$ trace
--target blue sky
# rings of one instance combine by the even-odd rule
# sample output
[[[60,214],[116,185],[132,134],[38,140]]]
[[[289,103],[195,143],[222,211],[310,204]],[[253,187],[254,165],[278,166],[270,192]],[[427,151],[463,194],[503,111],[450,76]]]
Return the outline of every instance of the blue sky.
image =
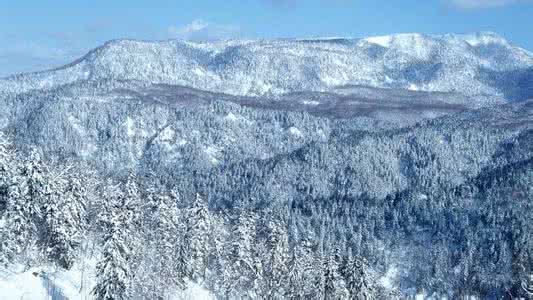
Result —
[[[122,38],[147,39],[151,40],[175,38],[196,40],[226,38],[262,38],[340,36],[358,37],[405,32],[438,33],[462,33],[482,31],[493,31],[507,38],[511,43],[533,51],[533,0],[349,0],[166,0],[162,1],[120,0],[93,0],[89,1],[75,0],[0,0],[0,77],[15,73],[41,70],[67,63],[108,40]]]

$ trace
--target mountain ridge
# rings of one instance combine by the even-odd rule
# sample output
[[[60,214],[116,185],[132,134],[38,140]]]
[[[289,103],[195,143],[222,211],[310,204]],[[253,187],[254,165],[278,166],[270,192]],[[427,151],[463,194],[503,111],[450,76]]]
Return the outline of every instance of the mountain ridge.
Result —
[[[207,42],[195,42],[176,40],[159,41],[121,40],[112,40],[92,50],[80,59],[61,67],[46,71],[14,75],[0,80],[0,91],[18,93],[32,89],[46,89],[76,81],[109,79],[126,80],[137,80],[158,84],[180,85],[208,91],[213,91],[242,96],[273,96],[302,91],[330,91],[346,85],[362,85],[371,87],[446,92],[457,92],[468,96],[487,95],[502,97],[509,101],[528,99],[533,79],[529,74],[533,67],[533,55],[526,50],[513,46],[503,38],[493,33],[430,35],[409,33],[377,37],[357,38],[250,40],[230,40]],[[525,74],[526,88],[518,87],[504,80],[505,84],[495,83],[493,78],[518,76],[515,74]],[[522,95],[521,90],[527,91],[527,95]]]

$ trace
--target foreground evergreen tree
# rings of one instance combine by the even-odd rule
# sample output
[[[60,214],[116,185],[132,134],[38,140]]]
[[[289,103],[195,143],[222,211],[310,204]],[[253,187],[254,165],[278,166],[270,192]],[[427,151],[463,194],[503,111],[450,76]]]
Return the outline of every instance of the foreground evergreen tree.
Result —
[[[367,264],[365,258],[355,258],[350,254],[341,270],[345,281],[347,290],[349,294],[350,299],[362,299],[360,300],[369,299],[374,299],[375,297],[374,285],[373,280],[367,269]]]
[[[265,272],[264,276],[267,283],[267,298],[272,299],[278,299],[283,297],[287,292],[287,287],[289,255],[289,250],[287,228],[284,221],[279,217],[274,216],[268,225],[269,232],[267,248],[269,252],[265,256],[265,261],[263,264],[265,268]]]
[[[197,194],[188,211],[187,218],[187,226],[185,238],[185,242],[188,247],[189,261],[188,268],[191,279],[196,280],[205,277],[205,272],[207,265],[207,260],[209,252],[209,248],[210,216],[206,200],[198,194]]]
[[[2,263],[6,264],[13,261],[16,257],[21,255],[30,247],[35,244],[42,236],[38,229],[41,222],[42,212],[41,214],[42,206],[46,194],[45,187],[46,186],[42,163],[39,155],[37,151],[33,151],[29,158],[16,167],[12,176],[10,185],[7,190],[7,199],[6,208],[3,216],[4,222],[1,232],[2,240],[0,246],[0,252]]]
[[[330,254],[325,258],[323,263],[324,265],[322,270],[323,272],[323,280],[324,284],[323,295],[323,299],[327,300],[330,299],[345,299],[347,295],[345,284],[340,273],[340,266],[338,260],[339,259],[338,255]]]
[[[70,269],[75,261],[75,253],[82,240],[85,228],[85,204],[88,200],[86,186],[88,184],[87,179],[80,177],[68,168],[59,170],[60,174],[54,175],[47,187],[48,191],[48,199],[43,206],[44,214],[44,219],[47,229],[44,245],[47,257],[61,266],[66,269]]]
[[[294,246],[289,264],[288,273],[288,279],[287,298],[292,299],[310,299],[317,296],[316,293],[316,286],[314,285],[315,275],[316,274],[314,260],[314,254],[311,242],[305,239]]]
[[[186,254],[181,252],[183,240],[184,223],[182,224],[181,216],[182,212],[178,209],[176,197],[172,197],[164,191],[154,189],[150,189],[148,197],[149,201],[146,218],[150,219],[143,223],[149,226],[143,239],[151,242],[147,244],[139,258],[143,261],[140,267],[136,269],[136,276],[137,294],[150,299],[167,299],[172,297],[172,294],[179,290],[183,290],[186,286],[185,278],[187,277]]]
[[[257,257],[254,256],[256,232],[256,215],[249,206],[241,206],[238,210],[237,218],[234,222],[230,243],[231,251],[230,255],[231,269],[225,270],[230,273],[223,277],[227,278],[224,287],[224,293],[226,297],[246,297],[258,291],[259,284],[258,280],[259,276],[259,271],[257,267]]]
[[[130,269],[130,259],[132,256],[132,231],[135,219],[135,214],[136,208],[132,207],[136,204],[132,200],[132,196],[136,196],[134,185],[129,181],[125,187],[125,191],[122,190],[122,186],[110,186],[104,195],[104,198],[108,205],[105,213],[100,220],[103,233],[103,246],[101,259],[97,265],[97,283],[93,290],[93,293],[97,299],[110,300],[131,299],[130,289],[130,285],[133,275]]]
[[[26,202],[22,200],[18,194],[19,190],[17,186],[13,186],[19,181],[19,177],[15,178],[18,166],[14,153],[10,150],[11,146],[4,135],[0,132],[0,221],[3,225],[0,229],[0,263],[5,265],[11,262],[17,254],[21,252],[31,224],[30,216],[32,215],[31,208],[26,206]]]
[[[16,164],[15,154],[7,138],[4,134],[0,132],[0,219],[3,213],[6,208],[8,197],[9,187],[11,184],[14,173],[15,172]]]

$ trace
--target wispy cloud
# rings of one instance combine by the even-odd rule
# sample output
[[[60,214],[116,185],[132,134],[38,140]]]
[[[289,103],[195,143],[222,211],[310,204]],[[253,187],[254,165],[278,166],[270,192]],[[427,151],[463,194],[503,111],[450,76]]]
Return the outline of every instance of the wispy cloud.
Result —
[[[192,40],[208,40],[219,39],[234,38],[239,36],[240,30],[238,26],[226,24],[215,24],[207,22],[201,19],[197,19],[188,24],[181,26],[170,26],[167,28],[167,32],[171,37],[176,38]]]
[[[210,25],[206,22],[200,19],[197,19],[188,24],[181,27],[170,26],[168,29],[168,33],[172,35],[181,36],[186,36],[205,29]]]
[[[492,8],[501,7],[505,6],[520,3],[533,3],[533,1],[529,0],[447,0],[451,5],[457,8],[464,9],[469,9]]]

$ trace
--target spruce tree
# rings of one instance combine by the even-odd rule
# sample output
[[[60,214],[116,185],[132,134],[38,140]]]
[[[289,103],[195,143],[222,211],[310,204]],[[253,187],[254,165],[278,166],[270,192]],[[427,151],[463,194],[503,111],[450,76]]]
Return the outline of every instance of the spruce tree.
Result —
[[[207,260],[209,252],[209,242],[210,220],[210,216],[207,203],[204,198],[197,194],[188,211],[187,219],[186,242],[188,246],[189,260],[188,268],[191,279],[196,280],[205,276],[205,272],[207,265]]]
[[[314,285],[314,281],[316,270],[316,266],[314,262],[314,255],[311,242],[305,239],[303,241],[299,242],[294,246],[289,264],[288,275],[288,285],[286,293],[286,297],[290,299],[309,299],[316,295],[316,286]]]
[[[372,278],[369,273],[367,269],[367,264],[365,259],[360,257],[353,257],[350,252],[348,257],[345,261],[342,271],[343,275],[350,298],[351,299],[375,299],[375,292]]]
[[[331,254],[326,256],[323,263],[324,264],[323,269],[324,294],[324,299],[346,299],[347,293],[344,281],[340,273],[340,268],[338,260],[338,255]]]
[[[75,252],[80,244],[83,237],[85,221],[85,205],[87,197],[86,192],[81,180],[73,174],[69,174],[67,178],[56,179],[52,185],[53,189],[50,193],[49,200],[45,205],[46,217],[46,223],[48,228],[46,244],[47,256],[65,269],[70,269],[75,260]]]
[[[6,208],[8,199],[9,187],[11,184],[14,174],[16,166],[15,154],[7,138],[4,134],[0,132],[0,221],[3,213]]]
[[[279,217],[273,216],[268,225],[269,229],[268,243],[267,247],[268,251],[265,264],[267,281],[268,298],[279,298],[286,293],[289,256],[287,228],[284,221]]]
[[[254,253],[256,230],[256,215],[250,207],[246,206],[241,206],[238,210],[238,215],[234,223],[231,238],[231,261],[232,265],[230,278],[227,286],[226,295],[235,297],[239,295],[247,295],[257,287],[258,273],[256,262],[257,257],[254,257]]]
[[[3,226],[1,229],[0,255],[1,263],[7,264],[13,261],[16,257],[21,255],[32,245],[36,243],[40,235],[38,229],[41,224],[41,213],[43,200],[45,197],[45,182],[42,163],[38,152],[34,150],[28,158],[15,168],[11,181],[7,190],[7,199],[6,208],[3,215]]]
[[[135,188],[129,180],[124,191],[121,186],[113,186],[109,187],[104,195],[105,200],[108,205],[102,215],[100,221],[102,225],[103,235],[103,246],[101,260],[97,263],[96,274],[97,283],[92,292],[97,299],[110,300],[119,300],[131,298],[130,286],[133,275],[130,269],[132,253],[132,231],[135,219],[135,212],[132,207],[131,196],[135,194]]]
[[[185,254],[180,251],[175,251],[178,249],[183,249],[182,244],[183,242],[180,230],[180,212],[177,206],[176,200],[167,195],[157,195],[157,211],[155,215],[157,222],[157,229],[155,237],[157,263],[156,270],[158,275],[161,279],[160,286],[172,289],[185,289],[186,270],[184,265]]]

